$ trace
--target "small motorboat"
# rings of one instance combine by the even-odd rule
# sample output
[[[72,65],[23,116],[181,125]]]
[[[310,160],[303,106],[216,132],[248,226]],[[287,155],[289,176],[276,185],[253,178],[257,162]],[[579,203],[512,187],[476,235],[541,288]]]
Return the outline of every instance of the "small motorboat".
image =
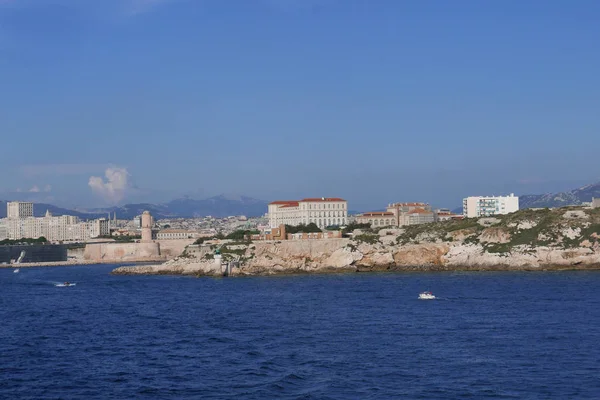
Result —
[[[429,300],[436,299],[435,295],[434,295],[429,291],[424,292],[420,293],[418,299],[425,300]]]
[[[71,283],[67,281],[67,282],[57,284],[54,286],[61,287],[68,287],[77,285],[75,283]]]
[[[20,269],[18,268],[14,270],[13,273],[19,273],[20,271]]]

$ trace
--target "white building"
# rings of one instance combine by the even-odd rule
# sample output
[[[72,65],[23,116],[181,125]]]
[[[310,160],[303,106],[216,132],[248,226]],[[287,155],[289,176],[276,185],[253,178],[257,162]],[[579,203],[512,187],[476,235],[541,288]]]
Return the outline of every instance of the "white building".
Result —
[[[9,238],[8,221],[7,219],[0,219],[0,241],[5,240]]]
[[[33,203],[29,202],[7,202],[7,218],[11,219],[14,218],[20,218],[33,217]]]
[[[49,241],[53,242],[62,241],[81,241],[106,235],[110,235],[110,228],[108,219],[101,219],[84,222],[80,222],[78,218],[74,216],[54,216],[47,210],[45,217],[32,217],[33,210],[32,203],[11,202],[7,204],[7,213],[11,217],[4,219],[0,226],[5,227],[0,229],[0,240],[5,235],[8,239],[15,240],[26,238],[37,238],[44,237]]]
[[[268,205],[268,216],[270,228],[276,228],[283,224],[294,226],[305,224],[315,223],[318,227],[323,228],[330,226],[341,226],[347,224],[348,214],[347,201],[340,198],[323,198],[308,198],[297,201],[274,201]]]
[[[518,211],[519,209],[519,198],[512,193],[508,196],[494,196],[488,197],[474,196],[463,199],[463,216],[469,218],[506,214]]]

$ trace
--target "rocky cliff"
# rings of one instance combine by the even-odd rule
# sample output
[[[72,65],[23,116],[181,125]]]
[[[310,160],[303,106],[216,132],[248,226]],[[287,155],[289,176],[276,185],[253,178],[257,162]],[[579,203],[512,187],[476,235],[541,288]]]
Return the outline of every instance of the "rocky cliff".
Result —
[[[501,270],[512,269],[531,270],[554,269],[600,269],[600,209],[595,210],[578,207],[569,207],[550,210],[524,210],[508,215],[495,218],[470,219],[412,226],[401,229],[382,229],[378,231],[354,232],[353,238],[345,239],[242,243],[222,245],[221,249],[223,261],[239,260],[238,266],[231,269],[231,276],[356,271],[459,270]],[[116,268],[114,274],[180,274],[217,276],[223,274],[225,269],[208,254],[200,258],[188,255],[184,252],[182,256],[160,265]]]

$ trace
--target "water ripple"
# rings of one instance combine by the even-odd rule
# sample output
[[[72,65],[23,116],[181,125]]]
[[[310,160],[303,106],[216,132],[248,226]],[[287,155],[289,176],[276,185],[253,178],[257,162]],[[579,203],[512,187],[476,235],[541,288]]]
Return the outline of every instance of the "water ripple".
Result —
[[[179,277],[115,277],[108,274],[112,266],[61,268],[30,268],[15,276],[11,270],[0,270],[0,398],[138,399],[191,398],[297,399],[466,398],[600,398],[599,368],[600,310],[600,272],[570,272],[546,274],[510,273],[368,274],[235,279],[195,279]],[[439,301],[423,302],[415,298],[425,288],[441,296]],[[69,280],[78,286],[57,289],[53,283]]]

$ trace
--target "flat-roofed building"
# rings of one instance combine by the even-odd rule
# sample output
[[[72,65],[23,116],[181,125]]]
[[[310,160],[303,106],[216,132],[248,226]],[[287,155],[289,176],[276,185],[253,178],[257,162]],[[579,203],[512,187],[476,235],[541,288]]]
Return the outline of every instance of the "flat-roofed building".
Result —
[[[519,209],[519,198],[512,193],[508,196],[473,196],[463,199],[463,213],[464,217],[469,218],[485,217],[495,215],[502,215],[518,211]]]
[[[7,219],[0,219],[0,241],[5,240],[9,238],[8,221]]]
[[[18,218],[22,218],[33,217],[33,203],[29,202],[22,202],[15,201],[11,202],[7,202],[7,218],[11,219]]]

